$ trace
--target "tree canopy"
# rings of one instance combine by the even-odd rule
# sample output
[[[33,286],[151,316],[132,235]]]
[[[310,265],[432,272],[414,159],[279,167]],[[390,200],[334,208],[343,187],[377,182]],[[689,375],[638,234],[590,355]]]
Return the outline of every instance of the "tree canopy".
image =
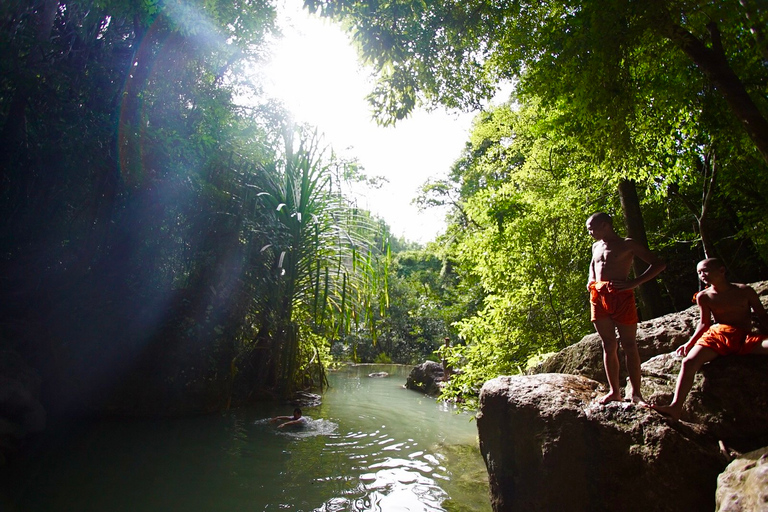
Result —
[[[644,285],[640,292],[644,316],[684,307],[697,280],[688,274],[697,258],[716,255],[726,260],[735,278],[755,278],[765,271],[763,222],[753,214],[764,209],[768,159],[766,9],[751,0],[647,2],[592,0],[567,2],[487,1],[366,2],[351,0],[305,0],[309,10],[342,22],[378,80],[368,98],[380,123],[397,122],[419,105],[481,110],[466,149],[447,179],[427,183],[419,200],[422,205],[451,205],[448,231],[440,239],[462,283],[477,290],[480,306],[454,324],[465,343],[452,352],[452,365],[465,368],[453,381],[447,393],[454,396],[475,392],[484,379],[503,373],[520,371],[539,356],[573,342],[589,331],[584,286],[589,254],[583,223],[589,214],[600,210],[625,219],[626,234],[659,251],[669,264],[656,289]],[[503,80],[515,85],[509,104],[491,108],[488,102]]]
[[[351,0],[306,0],[305,5],[312,11],[342,21],[351,33],[363,59],[372,64],[379,81],[369,98],[381,122],[393,122],[408,115],[418,103],[455,107],[478,107],[491,97],[501,79],[514,81],[521,94],[540,97],[548,105],[571,110],[575,122],[588,123],[589,130],[605,145],[623,144],[625,126],[637,116],[637,105],[648,105],[648,92],[643,83],[646,72],[672,79],[686,69],[716,89],[764,159],[768,159],[768,126],[765,99],[766,70],[762,63],[768,54],[764,32],[768,13],[759,3],[750,0],[718,2],[705,1],[655,1],[643,2],[596,0],[566,2],[486,1],[367,2]]]

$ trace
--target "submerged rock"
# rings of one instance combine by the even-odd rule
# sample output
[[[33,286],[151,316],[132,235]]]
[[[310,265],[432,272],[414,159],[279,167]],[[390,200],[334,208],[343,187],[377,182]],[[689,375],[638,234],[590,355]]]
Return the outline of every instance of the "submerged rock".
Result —
[[[389,373],[387,372],[376,372],[368,374],[368,377],[373,378],[384,378],[389,376]]]
[[[290,403],[293,405],[300,407],[315,407],[321,405],[322,401],[322,397],[317,394],[304,391],[297,391],[291,396]]]

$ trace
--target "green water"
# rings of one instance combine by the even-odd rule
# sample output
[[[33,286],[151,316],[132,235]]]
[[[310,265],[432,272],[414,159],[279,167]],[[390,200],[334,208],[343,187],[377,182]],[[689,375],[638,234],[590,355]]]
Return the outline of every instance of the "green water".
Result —
[[[13,488],[0,506],[4,510],[28,512],[251,511],[489,511],[487,475],[477,446],[476,427],[470,416],[403,387],[409,369],[391,365],[367,365],[348,368],[330,375],[331,388],[324,393],[322,406],[305,408],[303,413],[312,420],[306,429],[285,432],[263,420],[270,416],[291,414],[292,406],[271,404],[206,417],[180,420],[100,422],[67,437],[65,442],[22,466],[12,477]],[[390,372],[388,378],[370,378],[367,374],[380,371]]]

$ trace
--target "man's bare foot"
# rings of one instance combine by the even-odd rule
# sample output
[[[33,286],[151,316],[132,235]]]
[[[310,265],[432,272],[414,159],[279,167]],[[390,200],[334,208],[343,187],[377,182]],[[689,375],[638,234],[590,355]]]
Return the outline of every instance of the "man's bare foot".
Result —
[[[671,406],[667,406],[655,405],[651,404],[650,407],[658,412],[664,416],[668,417],[674,421],[679,421],[681,415],[681,411],[680,411],[675,407]]]
[[[621,394],[619,393],[613,392],[615,393],[609,393],[605,395],[598,400],[598,403],[603,404],[603,405],[614,401],[622,401]]]

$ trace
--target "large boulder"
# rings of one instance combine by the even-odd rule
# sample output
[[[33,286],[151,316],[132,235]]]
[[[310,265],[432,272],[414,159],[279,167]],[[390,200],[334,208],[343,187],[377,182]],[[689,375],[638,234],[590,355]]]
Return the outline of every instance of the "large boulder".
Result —
[[[724,469],[732,451],[749,451],[768,444],[768,356],[737,356],[718,358],[702,367],[688,396],[680,423],[670,421],[651,409],[622,402],[599,405],[593,399],[606,390],[600,339],[593,334],[544,362],[529,376],[501,377],[486,383],[482,390],[477,424],[481,448],[488,469],[494,510],[713,510],[717,474]],[[671,353],[689,338],[698,320],[697,307],[639,324],[638,345],[642,363],[642,393],[649,402],[665,404],[671,401],[682,359]],[[768,282],[752,284],[765,304],[768,300]],[[738,500],[731,499],[728,511],[735,511]]]
[[[744,455],[731,462],[726,469],[718,478],[716,497],[716,512],[764,512],[768,503],[768,448],[764,448]]]
[[[487,382],[482,388],[477,422],[481,450],[488,469],[492,504],[495,511],[637,511],[713,510],[717,475],[725,468],[727,461],[719,449],[717,441],[696,425],[669,422],[652,410],[623,402],[602,406],[595,404],[599,383],[579,376],[556,374],[540,374],[531,376],[500,377]]]
[[[439,395],[444,378],[444,373],[443,366],[439,363],[432,361],[427,361],[414,367],[407,378],[405,388],[421,392],[431,396],[435,396]]]
[[[637,335],[638,349],[642,362],[660,354],[671,352],[688,340],[698,321],[698,308],[694,306],[682,312],[667,315],[639,323]],[[530,373],[563,373],[583,376],[607,384],[603,363],[602,345],[599,336],[595,333],[586,336],[580,341],[564,349],[545,360],[533,369]],[[621,369],[621,378],[626,379],[626,368],[622,362]],[[620,361],[624,359],[621,348],[620,349]]]
[[[685,402],[681,420],[701,425],[714,437],[741,450],[752,450],[765,444],[768,440],[768,356],[723,356],[704,365],[695,377],[693,386]],[[669,353],[657,356],[642,364],[642,394],[650,403],[667,404],[671,401],[681,364],[682,358]]]

